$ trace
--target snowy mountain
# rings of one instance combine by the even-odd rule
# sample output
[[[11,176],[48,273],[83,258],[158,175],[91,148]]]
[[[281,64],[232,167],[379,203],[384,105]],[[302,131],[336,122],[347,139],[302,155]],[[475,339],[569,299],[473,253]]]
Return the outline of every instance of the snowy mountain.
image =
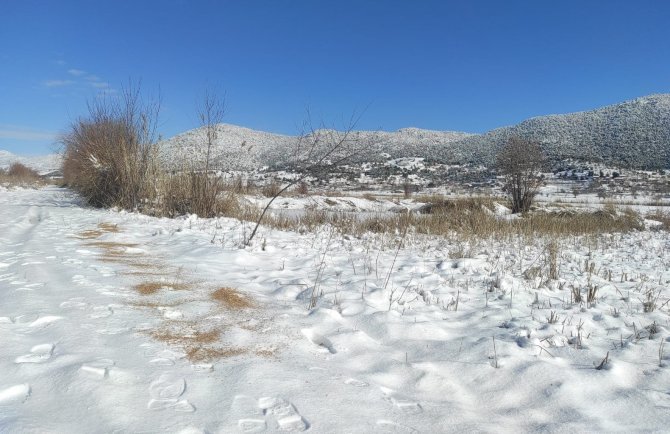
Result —
[[[4,150],[0,150],[0,168],[7,169],[13,162],[19,162],[27,166],[36,170],[41,174],[45,174],[60,170],[62,162],[62,157],[58,154],[53,154],[38,156],[20,156]]]
[[[233,170],[251,170],[266,166],[271,167],[279,167],[292,161],[295,154],[306,154],[311,144],[316,141],[326,146],[343,138],[344,133],[331,130],[318,130],[301,141],[299,137],[268,133],[228,124],[217,124],[217,137],[210,155],[213,166]],[[472,135],[467,133],[406,128],[395,132],[353,131],[347,137],[347,144],[355,143],[363,144],[364,152],[356,157],[361,161],[383,159],[382,154],[389,154],[392,158],[396,158],[442,154],[448,145]],[[201,127],[178,135],[161,143],[160,149],[165,160],[173,165],[184,164],[180,162],[200,164],[206,159],[206,128]],[[318,134],[320,140],[314,140]]]
[[[497,148],[510,136],[517,136],[540,142],[546,153],[552,160],[571,159],[601,162],[635,168],[670,168],[670,94],[656,94],[589,111],[531,118],[513,126],[496,129],[481,135],[466,138],[457,144],[471,158],[470,162],[491,163],[494,159]]]
[[[356,157],[359,162],[381,160],[385,158],[401,158],[420,157],[433,162],[489,165],[494,161],[497,150],[509,136],[518,136],[540,142],[550,158],[555,161],[567,159],[597,162],[636,168],[670,168],[670,94],[656,94],[589,111],[531,118],[516,125],[497,129],[479,135],[460,132],[423,130],[415,128],[406,128],[394,132],[374,131],[354,131],[349,137],[349,141],[364,145],[365,153]],[[213,166],[233,170],[248,170],[266,166],[279,167],[291,161],[297,149],[298,137],[267,133],[227,124],[217,126],[218,135],[212,154]],[[205,128],[198,128],[178,135],[162,143],[162,152],[168,162],[186,161],[198,164],[204,161],[206,151]],[[339,134],[326,129],[315,132],[326,137]],[[302,144],[309,143],[313,137],[308,137]]]

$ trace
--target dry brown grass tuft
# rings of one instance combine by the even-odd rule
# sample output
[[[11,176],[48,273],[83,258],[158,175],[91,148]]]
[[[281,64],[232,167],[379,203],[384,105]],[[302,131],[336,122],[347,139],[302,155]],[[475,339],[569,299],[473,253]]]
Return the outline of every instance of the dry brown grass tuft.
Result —
[[[185,290],[190,288],[190,285],[186,283],[182,283],[174,282],[173,283],[153,281],[148,281],[135,285],[134,288],[136,291],[143,295],[149,295],[154,294],[161,289],[172,290]]]
[[[259,349],[254,352],[256,355],[261,357],[268,358],[277,358],[277,350],[272,349]]]
[[[191,362],[199,362],[208,361],[240,355],[248,352],[248,350],[240,347],[225,346],[220,343],[221,331],[217,329],[192,331],[190,328],[194,324],[185,324],[182,329],[176,330],[166,330],[154,331],[150,333],[151,337],[159,341],[182,348]]]
[[[165,283],[153,282],[144,282],[134,286],[134,289],[138,292],[143,295],[149,295],[153,294],[157,292],[162,288],[166,286]]]
[[[667,231],[670,231],[670,213],[666,212],[658,211],[652,212],[654,213],[647,214],[646,218],[656,221],[661,222],[660,229]]]
[[[187,358],[193,362],[203,362],[232,357],[244,354],[248,352],[246,349],[238,347],[214,347],[192,346],[185,347]]]
[[[245,309],[250,308],[254,306],[252,302],[245,297],[239,294],[235,289],[228,287],[221,287],[212,293],[211,297],[215,300],[223,304],[227,307],[231,309]]]
[[[99,237],[107,233],[116,233],[120,232],[118,225],[104,222],[97,225],[97,229],[86,230],[81,232],[77,234],[77,238],[84,239],[94,239]]]
[[[590,235],[641,230],[645,228],[639,215],[630,209],[617,210],[613,208],[595,211],[568,210],[559,212],[535,211],[514,219],[498,218],[495,214],[495,200],[491,198],[470,198],[445,200],[437,197],[424,197],[423,200],[430,202],[420,213],[383,214],[372,218],[353,218],[345,213],[331,213],[319,210],[308,210],[301,218],[293,219],[280,216],[265,218],[264,223],[268,226],[282,230],[293,230],[301,232],[312,232],[325,223],[336,228],[340,233],[357,236],[367,232],[378,233],[403,233],[407,230],[420,234],[439,236],[452,236],[507,239],[513,236],[533,237],[542,236],[556,237],[561,236]]]
[[[107,223],[108,222],[104,222],[99,224],[98,223],[98,228],[103,231],[109,233],[116,233],[120,232],[120,230],[117,224]]]

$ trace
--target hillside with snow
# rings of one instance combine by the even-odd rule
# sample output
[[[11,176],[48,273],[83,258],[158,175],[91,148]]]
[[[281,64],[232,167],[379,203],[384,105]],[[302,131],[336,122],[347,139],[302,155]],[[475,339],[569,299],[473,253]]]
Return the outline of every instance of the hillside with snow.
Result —
[[[364,151],[356,154],[355,162],[379,161],[386,158],[404,158],[421,157],[428,161],[449,164],[492,164],[498,148],[511,136],[517,136],[540,142],[551,161],[580,160],[634,168],[670,168],[670,94],[656,94],[589,111],[531,118],[516,125],[497,129],[481,134],[408,128],[393,132],[377,131],[352,131],[346,138],[347,146],[356,146]],[[221,124],[217,126],[218,136],[211,154],[215,167],[227,170],[251,170],[263,167],[285,167],[295,160],[297,155],[304,157],[311,143],[318,142],[325,148],[340,139],[344,133],[327,130],[319,130],[303,138],[262,132],[227,124]],[[178,135],[162,143],[162,153],[168,162],[187,161],[195,164],[204,161],[206,153],[205,128],[198,128]]]
[[[489,164],[494,160],[496,149],[509,137],[516,136],[539,142],[549,157],[554,160],[572,159],[576,160],[601,162],[618,166],[637,168],[670,168],[670,94],[656,94],[589,111],[558,115],[535,117],[513,126],[496,129],[489,132],[462,140],[458,144],[471,158],[471,162]]]

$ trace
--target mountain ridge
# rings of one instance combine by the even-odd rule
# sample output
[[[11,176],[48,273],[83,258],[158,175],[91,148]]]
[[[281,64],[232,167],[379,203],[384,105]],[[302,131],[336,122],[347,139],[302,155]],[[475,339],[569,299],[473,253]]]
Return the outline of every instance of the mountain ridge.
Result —
[[[474,164],[491,165],[500,146],[512,135],[539,142],[547,155],[552,161],[571,160],[597,162],[634,168],[670,168],[670,94],[653,94],[590,110],[561,114],[554,114],[532,117],[513,125],[498,128],[479,134],[451,131],[428,130],[410,127],[392,131],[351,131],[351,140],[365,143],[367,151],[365,159],[420,157],[444,164]],[[248,170],[260,167],[288,164],[299,137],[264,132],[227,124],[218,124],[219,135],[213,154],[217,166],[241,170]],[[163,142],[167,146],[164,155],[183,155],[198,159],[203,153],[204,131],[202,127],[187,131]],[[317,130],[316,133],[329,132],[333,130]]]

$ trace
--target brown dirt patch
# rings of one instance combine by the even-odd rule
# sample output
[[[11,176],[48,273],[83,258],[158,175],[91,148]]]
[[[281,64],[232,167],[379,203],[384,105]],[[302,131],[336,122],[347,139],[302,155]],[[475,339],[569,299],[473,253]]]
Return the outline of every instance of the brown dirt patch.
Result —
[[[160,290],[164,288],[168,290],[183,290],[188,289],[190,285],[183,283],[174,283],[151,281],[143,282],[134,286],[134,289],[143,295],[149,295],[154,294]]]
[[[247,353],[247,349],[239,347],[228,347],[220,344],[221,331],[217,329],[204,331],[200,330],[193,331],[183,330],[176,331],[172,330],[167,330],[155,331],[150,333],[151,337],[159,341],[172,345],[181,347],[185,352],[189,361],[196,362],[210,361],[218,359],[231,357]]]
[[[234,289],[229,287],[221,287],[212,293],[211,297],[215,300],[223,304],[227,307],[231,309],[244,309],[253,307],[253,303],[248,299],[240,294]]]
[[[121,232],[117,225],[103,222],[103,223],[98,224],[97,229],[87,230],[81,232],[77,234],[77,237],[83,239],[94,239],[99,237],[106,233],[116,233]]]
[[[117,233],[121,231],[118,227],[118,225],[104,222],[99,224],[98,223],[98,228],[103,231],[109,233]]]
[[[238,347],[213,347],[193,346],[185,348],[188,359],[193,362],[199,362],[210,361],[218,359],[227,358],[247,353],[246,349]]]

